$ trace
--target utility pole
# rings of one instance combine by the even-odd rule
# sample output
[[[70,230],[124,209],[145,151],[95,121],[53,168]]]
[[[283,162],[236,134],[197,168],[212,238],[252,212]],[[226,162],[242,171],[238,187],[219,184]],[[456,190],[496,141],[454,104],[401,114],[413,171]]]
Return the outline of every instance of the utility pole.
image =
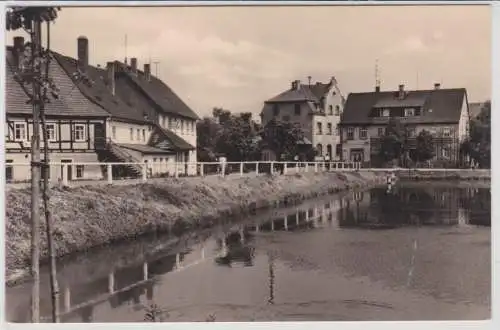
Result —
[[[44,146],[43,189],[43,197],[46,226],[46,231],[50,264],[50,281],[51,291],[52,313],[52,320],[55,324],[59,322],[59,291],[57,279],[57,274],[55,252],[55,248],[53,242],[53,232],[52,215],[49,206],[49,197],[48,193],[49,185],[50,160],[49,153],[49,140],[45,115],[45,106],[47,99],[47,89],[46,85],[43,89],[43,96],[40,103],[40,114],[42,125],[42,130]],[[50,56],[50,21],[46,22],[47,32],[47,38],[45,70],[44,76],[45,80],[49,80]],[[41,46],[41,38],[39,43]]]
[[[40,172],[40,100],[40,87],[39,82],[34,79],[32,83],[33,119],[33,135],[31,141],[31,217],[32,224],[31,235],[31,253],[32,257],[31,274],[33,279],[31,309],[31,317],[32,323],[39,323],[40,319],[40,301],[39,303],[40,291],[39,262],[40,254],[40,182],[41,177]],[[41,22],[39,18],[35,17],[32,22],[31,39],[31,67],[35,77],[40,77],[40,67],[37,61],[40,55],[41,26]]]

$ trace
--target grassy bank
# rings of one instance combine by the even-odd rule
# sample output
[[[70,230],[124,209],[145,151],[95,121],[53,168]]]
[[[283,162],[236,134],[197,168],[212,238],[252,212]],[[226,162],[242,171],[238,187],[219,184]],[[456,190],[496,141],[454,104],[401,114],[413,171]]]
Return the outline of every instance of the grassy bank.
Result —
[[[489,181],[491,178],[491,171],[489,170],[477,169],[473,170],[467,169],[445,170],[421,169],[416,170],[412,169],[404,169],[399,171],[398,172],[398,176],[402,179],[406,180],[425,181],[470,181],[474,180]]]
[[[56,254],[60,256],[154,232],[171,232],[178,235],[192,230],[207,228],[224,221],[279,204],[285,205],[321,195],[379,182],[386,177],[381,173],[364,172],[362,173],[312,173],[282,176],[270,176],[225,178],[215,177],[167,179],[149,183],[126,186],[93,186],[51,190],[50,206],[53,211]],[[30,189],[6,191],[6,256],[7,280],[27,267],[30,254],[30,209]],[[41,243],[42,261],[47,258],[47,249],[46,238],[42,227]]]

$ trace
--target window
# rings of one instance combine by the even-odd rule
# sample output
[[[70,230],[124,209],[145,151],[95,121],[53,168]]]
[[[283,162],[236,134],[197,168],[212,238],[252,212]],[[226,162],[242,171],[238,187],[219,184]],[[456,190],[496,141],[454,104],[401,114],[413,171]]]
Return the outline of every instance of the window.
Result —
[[[322,124],[323,123],[319,122],[317,124],[317,135],[321,135],[323,134],[322,131]]]
[[[166,127],[167,118],[165,115],[162,119],[162,127]]]
[[[116,139],[116,126],[112,126],[112,138],[115,139]]]
[[[332,130],[332,123],[328,123],[327,126],[327,133],[328,135],[332,135],[333,131]]]
[[[443,136],[446,137],[450,137],[451,135],[451,129],[449,128],[443,128]]]
[[[184,125],[185,126],[184,120],[181,119],[180,122],[181,133],[184,133],[184,127],[185,129]]]
[[[317,145],[316,149],[317,153],[318,156],[322,156],[323,155],[323,151],[322,146],[321,144],[317,144]]]
[[[84,176],[84,165],[76,165],[76,177],[79,178],[83,178]]]
[[[360,131],[359,133],[360,139],[367,139],[367,129],[366,127],[362,127],[361,129],[360,127]]]
[[[327,153],[326,156],[330,157],[331,160],[332,156],[332,145],[328,144],[326,150],[327,148],[326,153]]]
[[[26,140],[26,124],[24,123],[15,123],[14,136],[15,140],[22,141]]]
[[[46,127],[48,139],[50,141],[55,141],[56,139],[56,135],[55,124],[51,124],[46,124]]]
[[[140,129],[137,129],[136,132],[136,137],[137,141],[140,141],[141,140],[140,133]]]
[[[142,137],[143,141],[146,141],[146,130],[144,129],[142,129]]]
[[[408,135],[411,139],[412,138],[416,136],[416,129],[414,128],[408,128]]]
[[[174,126],[173,118],[168,118],[168,126],[171,130],[172,128],[173,130]]]
[[[329,105],[329,113],[327,114],[332,115],[333,115],[333,105]]]
[[[77,141],[84,141],[85,139],[85,126],[82,124],[75,124],[74,129],[74,140]]]
[[[390,110],[388,109],[383,109],[382,112],[382,117],[389,117],[390,115]]]
[[[415,109],[411,108],[406,108],[405,110],[404,108],[404,113],[405,117],[415,116]]]
[[[11,165],[6,165],[6,181],[8,182],[13,180],[13,166]],[[6,164],[12,164],[13,162],[13,160],[6,160]]]
[[[337,105],[335,107],[335,116],[339,116],[340,114],[340,107],[341,106]]]
[[[348,127],[347,130],[347,140],[354,140],[354,127]]]
[[[132,140],[134,140],[133,133],[133,128],[130,128],[130,140],[134,141]]]
[[[273,114],[274,116],[278,116],[279,114],[279,106],[276,104],[274,104],[273,107]]]
[[[295,104],[294,107],[294,111],[296,116],[300,116],[301,112],[301,105],[299,104]]]
[[[340,135],[339,129],[337,126],[335,129],[335,135],[338,136]]]
[[[385,129],[386,128],[380,127],[378,129],[378,137],[381,137],[385,135]]]

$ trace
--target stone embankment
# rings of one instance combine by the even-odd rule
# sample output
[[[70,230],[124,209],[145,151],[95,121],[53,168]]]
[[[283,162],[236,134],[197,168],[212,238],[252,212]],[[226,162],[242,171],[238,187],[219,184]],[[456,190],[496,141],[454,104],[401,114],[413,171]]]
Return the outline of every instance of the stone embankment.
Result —
[[[54,225],[54,235],[57,257],[103,245],[131,239],[150,233],[170,232],[176,235],[212,227],[222,222],[233,221],[259,210],[277,206],[284,206],[297,203],[303,200],[354,188],[358,188],[384,182],[386,174],[382,172],[361,171],[340,173],[303,173],[291,175],[222,178],[217,176],[190,178],[166,179],[149,183],[130,185],[91,186],[68,188],[53,188],[50,193],[50,207],[53,213]],[[26,272],[30,256],[30,200],[30,189],[15,189],[6,191],[6,257],[7,281],[12,282]],[[45,234],[45,224],[41,226],[41,245],[42,261],[47,259],[47,243]]]

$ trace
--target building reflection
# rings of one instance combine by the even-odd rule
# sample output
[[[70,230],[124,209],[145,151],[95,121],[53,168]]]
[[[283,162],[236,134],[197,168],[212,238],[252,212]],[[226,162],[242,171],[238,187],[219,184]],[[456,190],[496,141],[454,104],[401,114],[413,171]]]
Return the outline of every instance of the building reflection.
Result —
[[[339,227],[361,227],[369,229],[387,229],[410,225],[476,225],[489,226],[491,221],[490,189],[477,189],[450,187],[400,187],[389,194],[385,188],[374,188],[365,193],[360,193],[352,199],[345,202],[345,207],[338,211]]]

